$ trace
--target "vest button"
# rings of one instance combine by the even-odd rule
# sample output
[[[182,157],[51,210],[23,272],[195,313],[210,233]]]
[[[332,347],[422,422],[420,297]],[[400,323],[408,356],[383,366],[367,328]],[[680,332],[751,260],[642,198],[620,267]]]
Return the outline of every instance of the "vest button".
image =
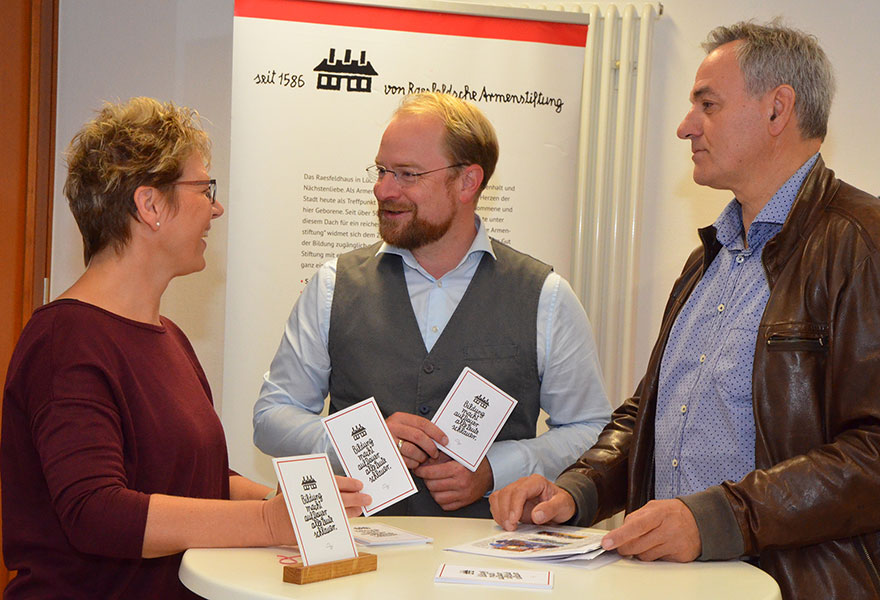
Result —
[[[418,412],[422,415],[427,415],[430,411],[431,410],[430,406],[426,405],[423,404],[418,407]]]
[[[424,372],[429,374],[433,372],[434,370],[434,366],[433,364],[429,362],[425,362],[423,365],[423,370]]]

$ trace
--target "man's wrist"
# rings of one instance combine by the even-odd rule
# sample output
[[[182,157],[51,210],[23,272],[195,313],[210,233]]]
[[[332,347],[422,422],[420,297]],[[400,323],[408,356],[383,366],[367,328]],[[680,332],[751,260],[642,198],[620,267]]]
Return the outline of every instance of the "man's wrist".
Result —
[[[556,479],[555,484],[571,496],[575,505],[575,515],[566,523],[579,526],[588,527],[594,523],[598,510],[598,492],[594,482],[584,475],[575,471],[568,471],[563,473]]]
[[[480,474],[481,480],[481,486],[485,489],[481,497],[486,498],[494,491],[494,473],[488,456],[485,456],[477,472],[484,471]]]
[[[500,441],[496,441],[490,448],[485,458],[489,463],[492,473],[492,481],[487,493],[502,489],[522,477],[532,473],[526,470],[531,463],[528,454],[522,450],[522,446],[513,440]]]

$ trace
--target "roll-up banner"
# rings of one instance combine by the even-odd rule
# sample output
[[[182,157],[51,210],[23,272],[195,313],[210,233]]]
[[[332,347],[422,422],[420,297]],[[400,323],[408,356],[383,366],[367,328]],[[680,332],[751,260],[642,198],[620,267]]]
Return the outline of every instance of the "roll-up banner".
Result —
[[[377,241],[376,203],[364,168],[373,163],[384,127],[405,94],[426,90],[452,93],[477,105],[495,125],[501,147],[496,171],[479,201],[478,211],[490,235],[553,265],[564,277],[569,275],[574,227],[577,146],[588,15],[545,11],[421,1],[420,9],[299,0],[236,0],[234,26],[227,294],[223,419],[233,449],[232,464],[247,474],[251,466],[271,478],[271,465],[254,450],[252,457],[236,456],[238,446],[251,437],[251,411],[290,309],[310,277],[322,263],[345,251]]]

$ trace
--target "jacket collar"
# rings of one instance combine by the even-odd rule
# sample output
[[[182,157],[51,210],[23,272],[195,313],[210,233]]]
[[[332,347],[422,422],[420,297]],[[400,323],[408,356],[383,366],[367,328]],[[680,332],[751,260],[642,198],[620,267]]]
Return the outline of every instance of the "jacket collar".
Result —
[[[794,204],[782,229],[765,247],[762,257],[769,285],[772,290],[780,272],[798,246],[815,226],[824,213],[840,184],[833,171],[825,167],[821,154],[800,189]]]
[[[825,167],[823,158],[820,154],[801,187],[793,206],[780,232],[767,242],[763,250],[762,259],[769,285],[772,290],[780,272],[799,244],[815,226],[833,197],[840,184],[833,171]],[[702,269],[703,275],[723,245],[716,238],[716,229],[713,225],[698,230],[704,249]]]

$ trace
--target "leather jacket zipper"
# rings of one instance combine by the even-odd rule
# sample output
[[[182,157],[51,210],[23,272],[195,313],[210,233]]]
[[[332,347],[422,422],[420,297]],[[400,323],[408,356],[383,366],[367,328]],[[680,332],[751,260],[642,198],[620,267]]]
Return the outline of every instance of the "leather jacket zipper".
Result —
[[[775,350],[800,350],[827,351],[828,336],[821,334],[791,334],[777,333],[769,336],[766,342],[768,349]]]
[[[862,556],[869,568],[875,586],[875,590],[880,590],[880,573],[875,562],[867,550],[863,539],[860,535],[857,539],[857,546]]]

